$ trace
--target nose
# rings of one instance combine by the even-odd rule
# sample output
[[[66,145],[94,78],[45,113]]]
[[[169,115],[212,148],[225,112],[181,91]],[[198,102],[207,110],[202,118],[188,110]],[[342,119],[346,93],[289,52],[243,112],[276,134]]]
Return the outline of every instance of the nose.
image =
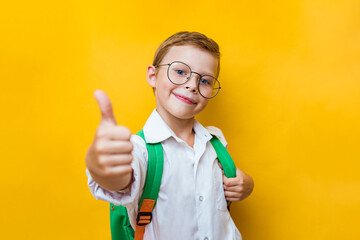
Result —
[[[201,77],[196,75],[196,74],[191,74],[190,78],[185,84],[185,88],[191,91],[191,92],[196,93],[197,91],[197,84],[198,78]]]

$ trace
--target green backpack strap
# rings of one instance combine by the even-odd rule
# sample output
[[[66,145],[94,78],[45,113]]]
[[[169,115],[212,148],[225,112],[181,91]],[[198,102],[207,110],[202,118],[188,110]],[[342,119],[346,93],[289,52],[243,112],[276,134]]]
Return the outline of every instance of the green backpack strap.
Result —
[[[214,148],[216,152],[219,161],[223,169],[224,173],[227,178],[232,178],[236,177],[236,167],[234,162],[227,150],[218,138],[214,135],[212,135],[213,137],[210,141]],[[230,212],[230,208],[231,202],[227,201],[227,207]]]
[[[224,171],[225,176],[228,178],[232,178],[236,177],[236,167],[233,160],[227,150],[218,138],[214,135],[212,135],[213,137],[210,141],[213,146],[215,150],[220,163]]]
[[[141,130],[136,134],[143,138],[146,144],[147,149],[148,153],[148,162],[147,173],[143,193],[139,202],[139,210],[141,206],[144,199],[150,199],[155,200],[155,204],[158,197],[161,181],[163,170],[163,151],[161,143],[151,144],[146,142],[144,135],[143,130]]]
[[[147,148],[148,154],[148,165],[147,172],[144,189],[139,204],[139,210],[137,220],[137,224],[142,221],[141,217],[145,217],[147,221],[150,215],[150,223],[152,216],[152,212],[141,212],[140,209],[144,200],[144,199],[148,199],[155,200],[155,204],[157,199],[160,187],[163,169],[163,151],[161,143],[152,144],[146,143],[144,135],[143,130],[141,130],[136,134],[144,139]],[[111,238],[113,240],[133,240],[134,238],[135,232],[130,223],[129,218],[126,207],[119,205],[118,207],[110,202],[110,216]]]
[[[144,234],[146,225],[150,223],[152,219],[152,212],[157,200],[160,188],[161,181],[163,169],[163,151],[161,143],[151,144],[146,142],[144,135],[143,130],[140,130],[137,134],[144,139],[147,148],[148,154],[148,161],[147,172],[143,191],[138,207],[138,212],[136,222],[135,235],[135,239],[143,239]]]

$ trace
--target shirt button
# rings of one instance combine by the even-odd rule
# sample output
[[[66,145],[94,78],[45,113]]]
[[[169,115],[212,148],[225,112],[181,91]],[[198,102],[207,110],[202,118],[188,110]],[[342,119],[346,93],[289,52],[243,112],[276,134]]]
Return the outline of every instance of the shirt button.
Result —
[[[204,240],[208,240],[208,237],[205,237]]]
[[[203,196],[199,196],[199,200],[202,201],[203,201]]]

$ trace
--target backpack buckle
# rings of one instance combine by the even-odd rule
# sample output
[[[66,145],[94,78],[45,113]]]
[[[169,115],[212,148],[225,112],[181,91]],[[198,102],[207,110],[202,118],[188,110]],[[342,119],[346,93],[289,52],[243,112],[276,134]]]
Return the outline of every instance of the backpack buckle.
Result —
[[[152,219],[152,212],[138,212],[136,221],[137,223],[137,225],[142,226],[146,225],[150,223]]]

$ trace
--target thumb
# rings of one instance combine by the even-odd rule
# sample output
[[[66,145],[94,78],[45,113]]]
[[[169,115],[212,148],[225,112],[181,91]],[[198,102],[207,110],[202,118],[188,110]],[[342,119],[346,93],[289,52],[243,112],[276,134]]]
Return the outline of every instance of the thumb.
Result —
[[[101,112],[101,123],[99,124],[116,125],[116,121],[114,116],[113,113],[112,104],[109,98],[106,94],[106,93],[101,90],[96,90],[94,93],[94,95],[96,99]]]
[[[238,168],[236,168],[236,177],[239,177],[244,178],[245,173],[243,171]]]

